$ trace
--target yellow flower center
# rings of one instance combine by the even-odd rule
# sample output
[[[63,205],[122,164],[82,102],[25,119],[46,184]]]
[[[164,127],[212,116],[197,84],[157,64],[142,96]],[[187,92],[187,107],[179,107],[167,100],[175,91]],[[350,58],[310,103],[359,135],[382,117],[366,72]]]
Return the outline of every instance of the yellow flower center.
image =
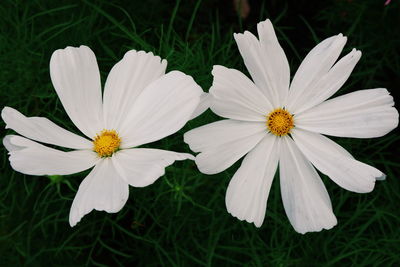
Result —
[[[268,128],[271,133],[277,136],[283,136],[289,134],[291,129],[294,127],[294,122],[293,115],[289,113],[289,112],[282,108],[279,108],[274,110],[268,114],[266,124]]]
[[[115,130],[104,130],[99,134],[97,134],[93,142],[94,146],[93,150],[101,157],[107,157],[111,156],[114,152],[118,150],[121,142],[120,138]]]

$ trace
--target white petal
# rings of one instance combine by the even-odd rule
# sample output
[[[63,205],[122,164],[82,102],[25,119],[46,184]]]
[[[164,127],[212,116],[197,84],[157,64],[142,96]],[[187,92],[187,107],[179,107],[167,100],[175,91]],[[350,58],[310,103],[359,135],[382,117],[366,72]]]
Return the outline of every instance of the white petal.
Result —
[[[120,132],[122,141],[121,148],[127,148],[137,146],[159,140],[176,132],[183,127],[190,118],[199,103],[202,90],[190,76],[178,71],[172,71],[155,81],[145,88],[136,101],[122,127]]]
[[[12,145],[9,155],[9,160],[12,167],[15,170],[22,173],[32,175],[67,175],[83,171],[95,165],[98,160],[97,154],[95,152],[88,150],[78,150],[67,152],[65,152],[44,146],[40,144],[20,136],[9,136],[7,141]]]
[[[280,173],[281,193],[285,211],[292,225],[297,232],[302,233],[320,231],[323,229],[330,229],[338,223],[333,213],[330,199],[325,187],[317,173],[311,164],[299,150],[290,137],[285,137],[281,146],[280,163],[279,167]]]
[[[244,159],[240,167],[233,177],[228,186],[225,200],[227,209],[229,213],[241,220],[245,220],[250,223],[254,223],[257,227],[261,226],[264,220],[267,205],[267,201],[272,181],[278,165],[279,154],[278,139],[269,133]]]
[[[226,141],[223,142],[216,146],[212,146],[206,143],[201,153],[197,155],[195,161],[197,166],[202,173],[209,174],[215,174],[220,172],[228,168],[255,147],[260,140],[267,135],[267,133],[264,128],[264,130],[248,135],[250,133],[243,131],[241,136],[237,135],[226,134]],[[221,132],[215,131],[216,140],[217,139],[222,137]]]
[[[210,107],[212,111],[222,117],[240,120],[253,121],[265,121],[265,117],[273,108],[267,99],[260,90],[256,87],[252,81],[239,71],[234,69],[229,69],[223,66],[215,65],[212,70],[212,74],[214,77],[213,84],[209,91],[212,96],[211,107]]]
[[[26,117],[18,111],[9,107],[4,107],[1,113],[2,118],[6,124],[6,128],[11,129],[28,138],[41,142],[74,149],[89,149],[94,145],[90,141],[80,136],[66,130],[60,127],[46,118],[42,117]]]
[[[89,47],[81,46],[78,48],[72,47],[56,50],[52,55],[50,62],[50,73],[53,85],[65,110],[73,122],[79,129],[83,133],[90,138],[94,138],[98,132],[104,128],[102,108],[101,88],[99,71],[95,55]]]
[[[16,136],[18,135],[6,135],[3,139],[3,144],[4,146],[8,152],[21,149],[24,147],[20,147],[12,144],[11,142],[11,138]]]
[[[323,76],[314,84],[309,88],[306,89],[301,96],[300,95],[296,102],[296,106],[290,111],[297,114],[315,106],[321,103],[330,97],[339,90],[346,81],[350,75],[355,66],[359,60],[361,56],[361,52],[354,49],[348,54],[342,58],[330,69],[328,73]]]
[[[291,83],[286,108],[292,112],[297,109],[300,104],[304,102],[302,99],[304,94],[311,88],[330,70],[334,63],[338,58],[347,40],[348,39],[341,34],[326,39],[320,43],[309,52],[299,67]],[[297,101],[301,102],[298,105]]]
[[[112,158],[113,162],[121,176],[126,182],[135,187],[144,187],[154,183],[157,179],[165,174],[165,168],[177,160],[184,160],[189,159],[194,160],[193,156],[189,154],[156,149],[138,148],[132,149],[125,149],[117,152]]]
[[[124,55],[123,59],[116,64],[111,70],[105,83],[104,96],[104,113],[106,129],[119,129],[133,105],[144,88],[164,74],[167,66],[167,61],[153,55],[153,53],[148,53],[141,51],[130,50]]]
[[[203,113],[210,107],[211,101],[211,95],[208,93],[202,93],[200,97],[200,101],[197,107],[193,113],[190,118],[190,120],[195,118],[202,114]]]
[[[392,106],[394,105],[393,98],[386,89],[369,89],[367,90],[361,90],[354,92],[328,100],[300,114],[295,116],[296,127],[303,129],[328,135],[348,137],[365,138],[379,137],[385,135],[393,129],[397,127],[398,123],[398,111]]]
[[[263,62],[264,74],[267,79],[262,80],[262,85],[259,86],[267,90],[268,86],[272,87],[277,93],[279,99],[277,103],[279,105],[285,102],[286,100],[289,88],[290,78],[290,70],[287,58],[282,48],[279,43],[277,38],[272,24],[269,19],[265,21],[258,23],[257,28],[260,41],[261,49],[261,54]]]
[[[122,209],[128,199],[129,193],[129,185],[121,178],[113,165],[111,158],[105,158],[99,162],[89,174],[82,182],[79,187],[78,191],[73,201],[69,217],[69,222],[72,228],[80,221],[82,217],[89,213],[94,209],[100,211],[105,211],[109,213],[115,213]]]
[[[265,124],[257,122],[251,122],[232,120],[221,120],[194,129],[189,131],[184,134],[184,142],[188,144],[191,150],[195,152],[200,152],[209,149],[213,149],[219,146],[247,137],[251,136],[257,133],[261,133],[267,131]]]
[[[317,169],[331,178],[336,183],[340,186],[348,190],[360,193],[369,192],[373,190],[375,184],[375,180],[384,176],[384,174],[375,168],[354,159],[349,153],[336,143],[325,137],[317,133],[314,133],[298,129],[292,131],[292,136],[298,147],[306,157]]]
[[[274,107],[274,108],[282,106],[287,96],[289,86],[290,74],[289,65],[286,56],[277,39],[272,24],[269,19],[257,25],[259,40],[251,33],[246,31],[244,34],[233,34],[246,66],[256,85],[261,89],[263,93],[270,101]]]

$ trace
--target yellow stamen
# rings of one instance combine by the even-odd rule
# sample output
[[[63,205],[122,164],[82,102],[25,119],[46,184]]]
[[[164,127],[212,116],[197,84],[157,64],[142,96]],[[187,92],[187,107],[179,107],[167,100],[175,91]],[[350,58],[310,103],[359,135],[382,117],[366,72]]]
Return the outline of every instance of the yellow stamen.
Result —
[[[98,153],[99,157],[107,157],[111,156],[114,152],[118,150],[121,142],[120,138],[115,130],[104,130],[99,134],[97,134],[93,142],[94,146],[93,150]]]
[[[268,114],[266,124],[268,128],[271,133],[277,136],[283,136],[289,134],[291,129],[294,127],[294,122],[293,115],[289,113],[289,112],[282,108],[279,108],[274,110]]]

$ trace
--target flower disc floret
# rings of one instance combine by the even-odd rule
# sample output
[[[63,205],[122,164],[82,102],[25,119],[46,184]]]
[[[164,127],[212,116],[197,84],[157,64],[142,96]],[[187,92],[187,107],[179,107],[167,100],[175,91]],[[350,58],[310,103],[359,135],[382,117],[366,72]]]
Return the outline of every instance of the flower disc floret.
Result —
[[[278,108],[269,113],[267,117],[267,121],[266,123],[269,131],[273,134],[277,136],[284,136],[290,133],[291,130],[294,126],[294,122],[293,115],[291,114],[286,110],[282,108]]]
[[[96,136],[93,142],[94,146],[94,150],[99,156],[100,157],[110,157],[113,153],[119,149],[121,143],[121,139],[120,138],[115,130],[103,130],[101,133]]]

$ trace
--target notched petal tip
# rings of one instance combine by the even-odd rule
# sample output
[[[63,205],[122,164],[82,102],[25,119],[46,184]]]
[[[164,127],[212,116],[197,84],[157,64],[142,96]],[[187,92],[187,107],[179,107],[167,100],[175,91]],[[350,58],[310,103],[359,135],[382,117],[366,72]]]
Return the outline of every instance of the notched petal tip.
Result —
[[[148,52],[141,50],[139,50],[131,49],[124,54],[123,59],[126,59],[131,56],[135,56],[138,55],[143,56],[147,56],[148,58],[148,60],[157,60],[163,65],[167,65],[167,61],[166,59],[162,59],[160,56],[156,55],[152,52]]]
[[[341,33],[340,33],[335,36],[338,38],[339,40],[339,38],[345,41],[347,41],[347,36],[345,36]]]
[[[351,55],[351,59],[357,60],[358,61],[362,55],[362,52],[361,51],[356,49],[357,48],[353,48],[349,54],[350,57]]]
[[[344,47],[347,41],[347,37],[345,36],[341,33],[339,33],[339,34],[328,37],[318,43],[317,46],[320,45],[324,45],[321,47],[329,48],[329,47],[333,48],[338,47]]]
[[[85,45],[81,45],[78,47],[68,46],[64,48],[58,49],[53,52],[50,59],[50,76],[54,75],[52,73],[57,65],[60,65],[61,63],[65,63],[66,60],[69,60],[71,64],[71,62],[73,62],[78,58],[94,58],[95,61],[97,59],[96,58],[95,54],[91,48]],[[96,61],[96,65],[97,67],[97,63]]]
[[[269,32],[274,31],[273,25],[272,24],[270,20],[268,18],[268,20],[260,22],[257,25],[257,29],[259,37],[260,37],[260,33],[264,31]]]
[[[78,49],[83,50],[85,50],[89,52],[93,53],[92,49],[88,46],[84,45],[80,45],[79,47],[74,47],[70,46],[70,48]]]
[[[298,233],[299,233],[303,235],[307,233],[312,233],[321,232],[323,230],[329,230],[336,226],[338,222],[336,217],[333,218],[335,219],[331,221],[330,224],[327,224],[323,226],[320,226],[314,229],[301,229],[297,228],[297,230],[294,226],[294,230]]]
[[[267,26],[273,26],[271,20],[267,18],[267,19],[258,23],[257,26],[264,26],[262,27]]]
[[[233,35],[236,42],[237,43],[243,41],[245,37],[244,33],[234,33]]]
[[[254,224],[255,227],[260,228],[262,226],[264,219],[264,217],[261,221],[259,220],[252,220],[243,216],[241,216],[237,214],[231,209],[230,204],[229,206],[226,200],[226,207],[229,214],[233,217],[239,220],[244,222],[244,221],[251,224]]]
[[[140,52],[134,49],[130,49],[132,50],[128,50],[127,53],[126,51],[123,57],[123,59],[124,59],[132,55],[140,54],[138,53]]]
[[[352,58],[350,60],[355,62],[356,65],[360,59],[362,55],[362,52],[358,50],[355,50],[353,53]]]
[[[340,47],[340,50],[341,52],[347,42],[347,37],[341,33],[333,37],[332,40],[333,41],[329,44],[333,47]],[[330,38],[328,38],[324,40],[328,40]]]
[[[252,33],[248,31],[246,31],[242,33],[238,33],[234,34],[234,38],[239,49],[240,52],[245,46],[247,51],[247,49],[255,49],[255,46],[259,45],[259,41],[256,36]]]
[[[338,38],[342,38],[347,40],[347,36],[345,36],[341,33],[340,32],[337,36]]]
[[[90,53],[94,53],[91,48],[85,45],[80,45],[79,47],[71,46],[66,46],[68,47],[58,49],[53,52],[52,57],[55,56],[59,56],[61,54],[70,52],[79,51],[83,51],[85,50]]]

